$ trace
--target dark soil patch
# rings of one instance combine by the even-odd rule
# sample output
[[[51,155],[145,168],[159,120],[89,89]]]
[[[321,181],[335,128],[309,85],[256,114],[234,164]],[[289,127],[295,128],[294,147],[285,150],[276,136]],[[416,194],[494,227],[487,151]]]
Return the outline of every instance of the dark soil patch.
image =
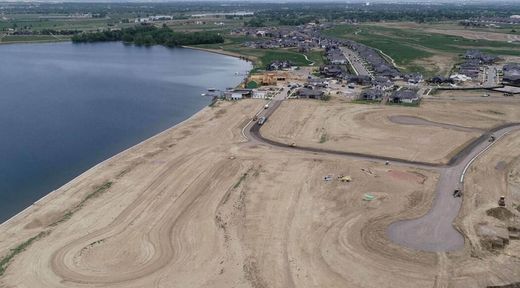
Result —
[[[497,208],[492,208],[487,210],[486,213],[487,215],[503,221],[505,221],[509,220],[515,216],[513,213],[506,208],[502,207],[495,207]]]

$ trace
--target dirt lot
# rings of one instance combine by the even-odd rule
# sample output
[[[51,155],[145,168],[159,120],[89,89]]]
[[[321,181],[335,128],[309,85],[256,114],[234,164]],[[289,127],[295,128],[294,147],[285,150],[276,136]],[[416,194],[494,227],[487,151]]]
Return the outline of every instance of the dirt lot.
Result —
[[[483,253],[481,258],[472,258],[470,245],[463,251],[451,254],[416,252],[390,243],[385,232],[388,224],[398,219],[418,217],[430,208],[438,175],[434,172],[295,151],[289,152],[245,142],[239,130],[262,105],[263,101],[245,100],[234,103],[227,102],[206,109],[178,127],[171,129],[91,169],[0,228],[0,255],[6,255],[10,249],[43,231],[48,232],[14,257],[0,281],[0,287],[327,287],[460,287],[483,287],[487,284],[520,279],[511,269],[502,269],[503,265],[518,264],[512,257]],[[279,109],[297,118],[286,118],[298,124],[284,128],[301,138],[307,134],[296,131],[314,122],[327,124],[333,138],[344,130],[358,132],[351,138],[362,139],[372,146],[379,137],[372,133],[384,133],[395,146],[399,139],[408,139],[422,157],[436,160],[433,153],[448,152],[477,134],[434,127],[398,127],[387,120],[389,114],[420,116],[431,121],[448,120],[451,124],[478,127],[488,127],[499,123],[512,112],[504,108],[504,116],[477,111],[481,106],[464,106],[459,114],[450,115],[451,104],[427,103],[420,108],[385,107],[353,105],[335,108],[329,103],[297,101]],[[520,140],[519,136],[501,146],[501,151],[515,150]],[[457,144],[446,145],[435,137],[453,137]],[[343,183],[336,179],[343,175],[352,176],[352,183]],[[471,178],[487,172],[478,165]],[[366,192],[376,197],[373,201],[361,200]],[[349,121],[354,128],[366,123],[363,133],[348,126]],[[375,146],[397,154],[401,150]],[[349,148],[357,142],[340,141]],[[427,135],[424,144],[415,138]],[[332,175],[331,181],[322,180],[325,175]],[[319,145],[314,137],[308,142]]]
[[[496,104],[478,103],[454,105],[456,103],[435,101],[430,102],[426,101],[418,108],[340,103],[335,101],[323,102],[296,100],[284,102],[277,112],[267,122],[262,132],[265,137],[286,143],[296,143],[296,145],[318,147],[336,150],[369,153],[418,161],[435,162],[446,162],[452,155],[454,151],[475,137],[480,135],[481,131],[466,132],[432,126],[401,125],[390,121],[389,117],[393,115],[407,115],[419,117],[433,122],[446,123],[475,128],[489,128],[503,123],[504,119],[520,119],[520,111],[513,106]]]
[[[472,255],[483,258],[481,265],[486,265],[496,276],[492,279],[502,284],[515,281],[510,277],[511,273],[518,273],[518,268],[520,264],[520,240],[510,239],[507,246],[488,247],[492,243],[496,243],[502,236],[506,237],[510,236],[507,227],[519,227],[520,212],[513,203],[520,203],[520,149],[520,133],[515,133],[498,142],[496,146],[477,160],[468,173],[464,188],[465,193],[462,212],[459,216],[457,224],[467,237]],[[454,274],[465,274],[469,277],[462,277],[456,281],[468,283],[475,282],[467,287],[476,287],[486,279],[473,269],[473,259],[469,260],[464,264],[455,269]],[[497,201],[501,195],[506,196],[506,208],[502,209],[497,208]],[[500,215],[510,215],[504,218]],[[503,213],[493,213],[499,211]]]

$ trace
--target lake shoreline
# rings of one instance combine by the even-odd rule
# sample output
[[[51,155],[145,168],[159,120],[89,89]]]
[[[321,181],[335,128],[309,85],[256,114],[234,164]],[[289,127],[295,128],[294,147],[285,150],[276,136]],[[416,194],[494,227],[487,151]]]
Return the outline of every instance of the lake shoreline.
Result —
[[[0,229],[7,225],[11,222],[16,220],[16,218],[23,218],[27,216],[30,216],[31,212],[30,210],[41,204],[41,205],[45,205],[44,201],[60,192],[60,190],[76,180],[84,177],[93,171],[101,168],[101,166],[105,165],[111,161],[116,161],[116,158],[121,157],[135,149],[159,138],[166,134],[171,133],[171,131],[182,126],[191,121],[195,118],[205,113],[209,109],[212,107],[206,106],[188,118],[163,131],[156,134],[130,147],[125,149],[89,168],[69,181],[68,181],[58,188],[50,192],[41,198],[36,201],[32,204],[0,224]]]
[[[167,133],[173,129],[183,125],[188,121],[190,121],[198,115],[203,113],[208,109],[208,105],[204,103],[204,106],[195,107],[192,114],[192,110],[189,105],[185,104],[169,113],[178,113],[174,111],[181,109],[183,111],[187,111],[183,114],[175,114],[176,116],[167,121],[166,123],[171,121],[173,125],[164,126],[157,130],[151,129],[152,133],[151,136],[143,135],[146,137],[140,137],[137,133],[133,138],[137,140],[135,143],[130,136],[130,140],[129,145],[123,145],[118,152],[118,147],[109,152],[108,158],[97,157],[99,159],[91,158],[91,164],[86,164],[89,166],[83,166],[79,165],[80,169],[76,175],[74,172],[68,174],[72,176],[66,177],[61,183],[59,179],[50,187],[46,184],[42,184],[39,188],[40,182],[37,180],[33,180],[36,193],[31,192],[33,196],[32,199],[28,197],[23,198],[23,194],[16,194],[8,197],[12,197],[13,201],[6,200],[5,205],[11,205],[9,212],[13,212],[10,216],[8,212],[4,213],[4,219],[0,223],[0,227],[4,227],[4,226],[14,222],[19,218],[24,218],[32,213],[34,207],[44,205],[46,199],[50,198],[65,187],[70,183],[81,177],[86,173],[100,166],[104,165],[104,163],[108,162],[133,149],[137,146],[142,145],[148,141],[152,141],[163,134]],[[240,79],[234,79],[238,77],[236,76],[233,78],[231,70],[224,73],[229,73],[231,77],[228,77],[226,81],[231,81],[230,85],[239,85],[243,82],[239,83]],[[19,45],[25,46],[26,44],[43,45],[64,44],[64,42],[48,42],[44,43],[25,43]],[[189,94],[193,97],[201,97],[200,94]],[[18,173],[24,177],[31,177],[31,175]],[[213,86],[206,83],[203,87],[207,88]],[[249,65],[249,68],[244,68],[249,71],[251,68]],[[87,153],[85,157],[91,157]],[[178,47],[179,49],[183,49],[182,47]],[[49,157],[53,157],[51,153]],[[231,55],[224,55],[229,57]],[[194,57],[198,57],[195,54]],[[221,74],[223,72],[217,72]],[[202,74],[200,77],[204,77]],[[174,118],[178,118],[178,121]],[[36,150],[34,153],[38,153]],[[55,171],[61,171],[60,169]],[[21,199],[18,203],[18,199]],[[174,90],[173,92],[178,90]]]
[[[255,63],[256,59],[255,59],[251,57],[242,55],[238,53],[231,52],[220,49],[212,49],[199,47],[191,46],[180,46],[183,48],[190,49],[212,53],[228,56],[234,57],[239,59],[248,61],[252,63]]]

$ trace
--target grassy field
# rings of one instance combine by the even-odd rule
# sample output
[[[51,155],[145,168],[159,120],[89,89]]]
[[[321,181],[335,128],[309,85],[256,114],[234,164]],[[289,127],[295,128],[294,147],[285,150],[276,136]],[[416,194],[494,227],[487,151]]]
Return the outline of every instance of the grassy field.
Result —
[[[64,41],[68,41],[70,40],[70,36],[61,36],[41,35],[8,35],[4,37],[0,36],[0,44],[12,43],[25,42],[51,42]]]
[[[480,40],[467,39],[462,37],[435,33],[430,33],[413,29],[393,28],[370,25],[340,25],[324,32],[326,35],[338,38],[354,40],[367,45],[381,50],[394,59],[398,65],[404,67],[407,71],[431,72],[434,68],[417,66],[417,60],[428,58],[437,55],[456,55],[464,53],[468,49],[479,49],[490,54],[520,56],[520,48],[517,44],[498,41]]]

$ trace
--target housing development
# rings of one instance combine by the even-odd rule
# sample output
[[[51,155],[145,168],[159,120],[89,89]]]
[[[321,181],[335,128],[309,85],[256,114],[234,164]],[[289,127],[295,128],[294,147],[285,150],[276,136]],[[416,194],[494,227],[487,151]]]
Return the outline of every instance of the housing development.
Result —
[[[190,118],[88,170],[0,225],[0,287],[421,287],[520,287],[520,3],[435,3],[354,2],[309,3],[217,2],[125,3],[0,3],[0,44],[43,41],[64,42],[88,48],[103,42],[124,42],[127,49],[160,45],[173,49],[194,49],[249,61],[251,71],[227,71],[243,80],[235,87],[212,86],[186,97],[205,97],[210,104]],[[224,61],[211,66],[209,74],[228,69]]]

